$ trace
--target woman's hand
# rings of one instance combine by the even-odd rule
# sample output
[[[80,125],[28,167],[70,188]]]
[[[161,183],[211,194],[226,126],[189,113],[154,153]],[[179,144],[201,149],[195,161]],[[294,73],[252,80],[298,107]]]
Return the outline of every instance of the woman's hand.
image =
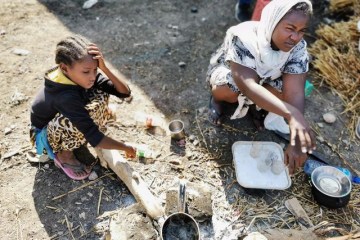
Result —
[[[93,56],[93,59],[99,60],[98,61],[99,66],[98,66],[101,70],[105,70],[106,68],[105,61],[102,53],[99,48],[98,48],[96,44],[92,43],[88,46],[88,53],[95,56]]]
[[[316,147],[316,141],[313,133],[309,125],[305,119],[301,112],[294,108],[291,115],[289,119],[290,137],[290,145],[293,146],[297,145],[298,149],[303,153],[309,152],[310,154]]]
[[[132,146],[126,145],[124,150],[125,152],[125,156],[128,158],[135,158],[136,154],[136,148]]]
[[[307,158],[307,154],[302,152],[300,147],[298,146],[296,146],[288,145],[287,149],[285,151],[285,163],[288,167],[290,175],[291,174],[293,174],[295,170],[303,165]]]

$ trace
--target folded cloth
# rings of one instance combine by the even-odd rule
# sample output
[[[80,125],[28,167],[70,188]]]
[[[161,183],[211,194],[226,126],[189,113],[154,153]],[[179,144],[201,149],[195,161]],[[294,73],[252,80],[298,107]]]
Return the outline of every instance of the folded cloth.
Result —
[[[48,141],[47,136],[47,128],[45,127],[42,129],[35,128],[35,141],[37,154],[41,155],[44,153],[44,149],[45,149],[47,154],[50,159],[55,159],[55,156],[51,147]]]
[[[238,97],[238,106],[234,113],[233,114],[230,118],[232,120],[244,117],[247,113],[249,109],[249,106],[254,103],[242,94],[239,94]]]
[[[276,130],[281,132],[285,134],[289,134],[290,132],[289,125],[285,122],[284,118],[279,115],[275,114],[276,113],[269,112],[267,116],[265,117],[264,122],[264,127],[269,130]]]

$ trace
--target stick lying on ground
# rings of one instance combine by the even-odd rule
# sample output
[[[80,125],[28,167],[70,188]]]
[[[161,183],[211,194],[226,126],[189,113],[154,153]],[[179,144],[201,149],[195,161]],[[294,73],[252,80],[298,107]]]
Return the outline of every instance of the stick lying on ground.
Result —
[[[100,159],[102,167],[108,167],[113,170],[116,174],[125,184],[138,202],[143,205],[148,215],[153,219],[157,220],[165,215],[164,209],[161,204],[160,200],[151,193],[146,184],[142,179],[138,172],[134,171],[127,161],[120,155],[119,151],[115,150],[109,150],[96,148],[96,153]]]

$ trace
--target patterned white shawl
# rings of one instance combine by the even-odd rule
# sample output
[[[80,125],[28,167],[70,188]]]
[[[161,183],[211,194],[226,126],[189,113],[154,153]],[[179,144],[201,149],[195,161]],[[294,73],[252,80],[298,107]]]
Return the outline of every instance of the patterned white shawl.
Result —
[[[255,21],[250,21],[241,23],[231,28],[227,31],[238,37],[255,58],[256,64],[257,74],[262,78],[273,76],[280,76],[281,74],[280,69],[286,62],[291,52],[275,51],[271,48],[271,40],[272,34],[277,24],[292,7],[298,3],[303,2],[307,3],[312,9],[312,3],[308,0],[273,0],[264,8],[261,15],[261,19],[259,22]]]

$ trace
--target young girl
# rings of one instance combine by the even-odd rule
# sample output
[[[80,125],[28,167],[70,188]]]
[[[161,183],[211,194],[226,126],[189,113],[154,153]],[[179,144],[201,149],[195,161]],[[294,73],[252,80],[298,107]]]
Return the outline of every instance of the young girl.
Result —
[[[111,119],[111,113],[108,108],[109,94],[122,98],[129,97],[131,93],[123,75],[115,76],[107,67],[101,51],[96,45],[79,35],[75,35],[64,39],[57,44],[55,60],[57,66],[47,71],[45,75],[45,85],[39,92],[33,102],[31,109],[31,137],[36,146],[38,154],[47,153],[50,158],[54,160],[55,165],[63,170],[66,175],[75,180],[81,180],[87,178],[91,171],[91,167],[83,164],[76,158],[73,151],[83,146],[87,143],[94,147],[122,150],[130,157],[136,156],[134,148],[104,135],[103,131],[107,120]],[[98,73],[98,67],[104,74]]]
[[[290,143],[285,152],[285,161],[288,165],[290,173],[303,164],[307,157],[307,151],[311,152],[315,147],[315,139],[309,125],[304,117],[304,86],[309,59],[306,47],[306,43],[303,37],[307,27],[312,10],[312,6],[310,0],[272,0],[263,10],[260,21],[250,21],[239,24],[229,29],[222,45],[211,58],[207,78],[211,88],[212,96],[210,100],[209,120],[216,125],[221,125],[222,102],[239,103],[239,106],[232,118],[242,117],[255,105],[272,113],[267,116],[280,115],[281,122],[285,123],[284,118],[288,121],[289,127],[285,124],[290,133]],[[259,123],[255,121],[259,128]]]

